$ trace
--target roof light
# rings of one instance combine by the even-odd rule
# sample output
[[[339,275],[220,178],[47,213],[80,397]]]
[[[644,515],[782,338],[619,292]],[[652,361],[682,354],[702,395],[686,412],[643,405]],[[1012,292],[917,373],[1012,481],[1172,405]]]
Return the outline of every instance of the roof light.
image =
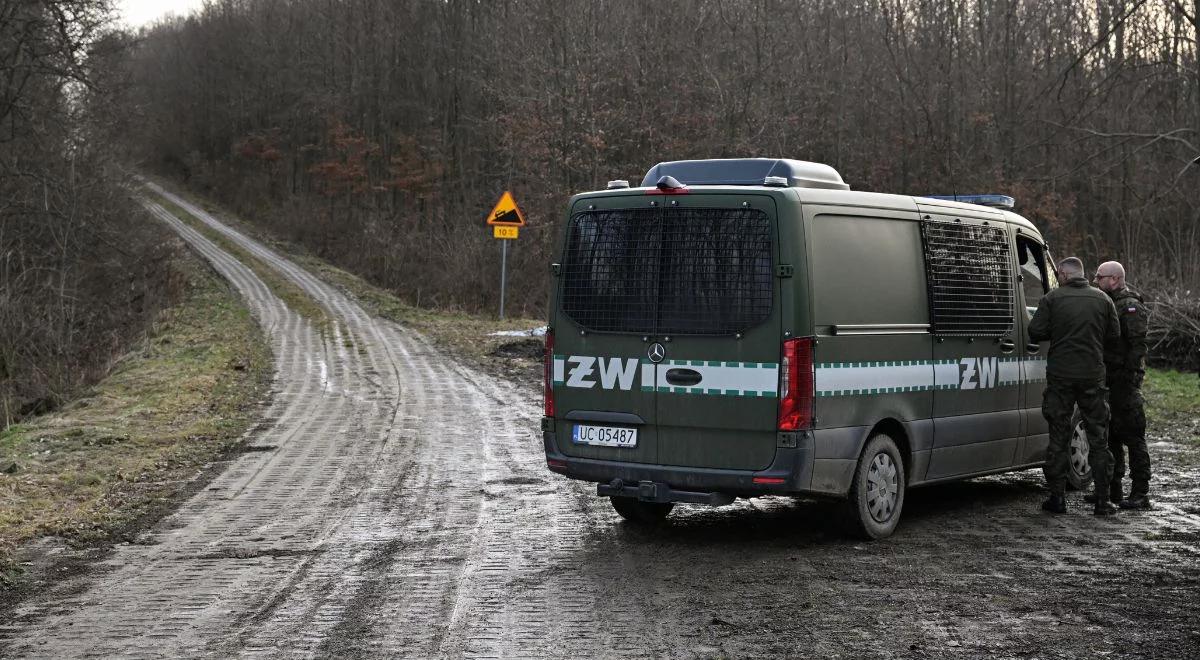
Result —
[[[779,176],[766,176],[763,181],[763,186],[782,187],[788,187],[788,181],[787,177]]]
[[[993,194],[971,194],[967,195],[925,195],[924,198],[967,203],[997,208],[1011,209],[1015,207],[1015,199],[1007,195]]]
[[[607,185],[607,189],[620,189],[629,188],[630,186],[629,182],[625,180],[618,179],[609,181]]]

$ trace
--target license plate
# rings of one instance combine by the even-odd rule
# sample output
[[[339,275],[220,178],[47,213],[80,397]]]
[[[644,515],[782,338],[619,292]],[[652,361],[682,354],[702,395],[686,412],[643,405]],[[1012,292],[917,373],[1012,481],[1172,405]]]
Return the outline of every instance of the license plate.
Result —
[[[587,425],[574,425],[572,432],[573,443],[598,446],[631,448],[637,447],[637,428],[627,428]]]

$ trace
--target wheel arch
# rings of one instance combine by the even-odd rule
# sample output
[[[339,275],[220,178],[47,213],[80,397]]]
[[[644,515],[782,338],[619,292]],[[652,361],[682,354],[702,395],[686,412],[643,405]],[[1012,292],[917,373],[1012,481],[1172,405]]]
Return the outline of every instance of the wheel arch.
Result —
[[[906,479],[906,483],[911,483],[912,479],[911,471],[913,467],[912,448],[909,435],[903,423],[893,417],[888,417],[880,420],[873,425],[864,438],[861,444],[859,460],[861,460],[863,451],[865,451],[868,440],[878,433],[885,433],[895,442],[904,463],[904,472]]]

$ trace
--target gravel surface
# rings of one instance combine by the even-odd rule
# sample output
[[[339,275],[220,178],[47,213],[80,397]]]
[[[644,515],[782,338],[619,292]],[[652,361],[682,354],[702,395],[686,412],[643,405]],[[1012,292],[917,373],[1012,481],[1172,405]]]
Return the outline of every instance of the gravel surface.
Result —
[[[735,657],[1196,657],[1200,649],[1200,473],[1195,452],[1165,441],[1154,443],[1156,509],[1097,520],[1073,494],[1070,514],[1053,518],[1036,510],[1043,496],[1040,473],[1027,472],[911,491],[897,535],[885,541],[864,544],[841,536],[832,504],[769,497],[719,509],[679,506],[664,527],[648,531],[623,524],[593,489],[545,470],[539,432],[540,392],[461,365],[410,330],[371,316],[344,294],[185,201],[152,184],[154,189],[292,280],[335,319],[323,333],[276,298],[249,268],[152,203],[147,204],[239,289],[268,333],[277,362],[273,401],[244,455],[136,544],[120,546],[89,570],[24,603],[0,629],[0,655],[51,657],[78,656]]]

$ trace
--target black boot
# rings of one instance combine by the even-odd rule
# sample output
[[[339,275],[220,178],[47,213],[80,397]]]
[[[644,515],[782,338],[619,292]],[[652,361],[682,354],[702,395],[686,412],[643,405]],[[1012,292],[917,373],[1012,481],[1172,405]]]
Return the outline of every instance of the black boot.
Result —
[[[1041,508],[1046,511],[1056,514],[1062,514],[1067,512],[1066,501],[1064,495],[1058,494],[1051,494],[1049,498],[1041,504]]]
[[[1145,510],[1153,508],[1151,502],[1146,494],[1132,494],[1126,499],[1120,501],[1118,505],[1121,509],[1132,510]]]
[[[1114,503],[1120,503],[1123,499],[1123,495],[1120,489],[1115,489],[1110,491],[1109,500]],[[1095,504],[1097,500],[1095,492],[1094,491],[1083,496],[1084,502],[1091,504]]]
[[[1117,509],[1111,502],[1096,503],[1094,511],[1094,514],[1098,516],[1109,516],[1117,514]]]

